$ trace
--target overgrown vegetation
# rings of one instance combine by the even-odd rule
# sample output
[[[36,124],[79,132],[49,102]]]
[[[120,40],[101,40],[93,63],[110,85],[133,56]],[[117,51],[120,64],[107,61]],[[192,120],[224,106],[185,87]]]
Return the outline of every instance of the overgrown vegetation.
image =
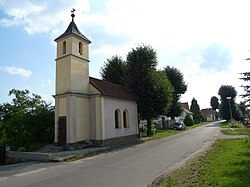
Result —
[[[35,150],[41,146],[53,142],[54,128],[54,107],[42,100],[41,96],[34,94],[30,96],[30,92],[27,90],[18,90],[12,89],[9,93],[9,95],[14,97],[10,103],[6,103],[0,104],[0,145],[7,145],[11,147],[11,150],[22,150],[31,151]]]

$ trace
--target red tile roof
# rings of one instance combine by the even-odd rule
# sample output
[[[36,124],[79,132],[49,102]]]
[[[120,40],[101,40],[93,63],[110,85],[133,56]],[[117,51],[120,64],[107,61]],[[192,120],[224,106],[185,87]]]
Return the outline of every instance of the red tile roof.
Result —
[[[205,116],[215,115],[215,111],[211,108],[205,108],[207,109],[203,109],[202,108],[201,113]]]
[[[89,77],[89,82],[99,91],[104,95],[120,98],[124,99],[133,100],[135,101],[136,100],[125,88],[120,85],[112,83],[111,82],[98,79],[91,77]]]

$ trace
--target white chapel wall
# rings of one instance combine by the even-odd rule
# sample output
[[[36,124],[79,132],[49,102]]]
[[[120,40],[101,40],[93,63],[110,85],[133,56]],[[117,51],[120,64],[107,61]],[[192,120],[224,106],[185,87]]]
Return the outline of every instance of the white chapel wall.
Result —
[[[137,134],[138,125],[136,124],[138,123],[137,118],[137,107],[136,102],[117,98],[108,97],[106,96],[104,100],[105,120],[105,139],[109,139],[119,137],[132,135]],[[121,128],[115,128],[115,109],[119,109],[121,113]],[[123,125],[123,112],[124,110],[128,110],[129,118],[129,128],[124,128]]]

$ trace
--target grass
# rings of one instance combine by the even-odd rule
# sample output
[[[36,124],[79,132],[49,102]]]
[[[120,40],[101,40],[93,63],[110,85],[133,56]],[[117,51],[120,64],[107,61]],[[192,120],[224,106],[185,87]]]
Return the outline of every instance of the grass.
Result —
[[[227,135],[249,135],[250,137],[250,129],[238,128],[240,129],[233,129],[221,130],[221,132]]]
[[[250,186],[250,138],[243,138],[245,139],[223,140],[217,141],[209,151],[205,154],[190,161],[183,167],[169,174],[165,179],[159,186],[165,187],[192,186],[205,186],[213,187],[217,186],[222,187],[246,187]]]
[[[221,126],[219,127],[224,128],[230,128],[230,124],[227,122],[222,122]]]
[[[233,119],[233,123],[231,124],[233,124],[233,128],[244,128],[244,125],[243,124],[238,122],[234,120]],[[221,128],[231,128],[231,126],[229,122],[223,122],[221,126]]]
[[[157,130],[157,131],[154,135],[154,137],[158,138],[162,138],[176,134],[183,132],[179,130],[174,130],[170,129],[168,130]]]
[[[249,135],[250,137],[250,129],[248,128],[244,128],[244,125],[235,121],[232,123],[234,124],[233,128],[230,128],[230,123],[226,122],[222,123],[221,129],[222,128],[224,129],[222,130],[221,131],[221,132],[227,135]]]

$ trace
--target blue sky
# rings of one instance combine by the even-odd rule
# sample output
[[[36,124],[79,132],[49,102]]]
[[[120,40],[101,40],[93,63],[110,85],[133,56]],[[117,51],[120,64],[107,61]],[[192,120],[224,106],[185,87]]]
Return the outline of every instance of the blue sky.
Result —
[[[70,10],[75,7],[75,22],[82,33],[92,41],[90,48],[90,75],[100,79],[99,71],[105,61],[114,55],[120,55],[125,59],[128,52],[139,44],[151,45],[157,51],[158,59],[158,70],[168,65],[175,67],[181,70],[188,85],[188,91],[182,96],[181,101],[190,103],[194,96],[201,108],[210,107],[210,98],[217,95],[218,90],[221,85],[233,85],[239,94],[244,93],[240,86],[244,83],[239,80],[240,72],[249,71],[250,63],[244,60],[250,56],[250,27],[249,23],[250,15],[249,7],[250,3],[246,0],[217,1],[213,0],[126,0],[75,0],[68,1],[60,0],[45,0],[41,1],[33,0],[0,0],[0,51],[0,83],[1,87],[0,98],[0,103],[7,102],[11,99],[7,94],[12,88],[19,89],[28,89],[33,93],[41,94],[46,101],[54,101],[52,96],[55,92],[55,61],[56,51],[54,39],[64,32],[71,21]],[[237,101],[242,100],[238,96]]]

